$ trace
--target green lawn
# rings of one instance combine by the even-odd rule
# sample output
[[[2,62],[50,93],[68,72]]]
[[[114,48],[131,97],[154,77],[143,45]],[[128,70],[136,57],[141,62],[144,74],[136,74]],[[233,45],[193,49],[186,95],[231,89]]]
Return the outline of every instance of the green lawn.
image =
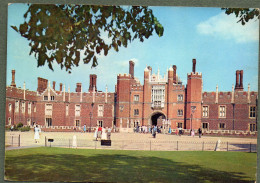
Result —
[[[5,171],[7,180],[23,181],[66,181],[119,182],[251,182],[255,179],[257,153],[233,152],[217,152],[195,151],[180,152],[176,151],[172,152],[160,151],[131,151],[109,150],[64,149],[60,148],[41,147],[41,148],[24,149],[16,150],[6,151]]]

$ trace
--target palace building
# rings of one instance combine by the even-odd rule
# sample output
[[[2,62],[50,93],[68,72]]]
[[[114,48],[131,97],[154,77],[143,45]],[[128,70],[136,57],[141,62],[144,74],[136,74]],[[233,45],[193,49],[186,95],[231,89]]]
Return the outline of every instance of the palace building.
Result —
[[[69,86],[67,91],[65,91],[65,85],[60,84],[59,90],[56,90],[54,80],[52,88],[49,81],[42,78],[38,78],[38,86],[37,91],[30,91],[26,89],[24,84],[23,88],[16,87],[15,80],[15,70],[12,70],[12,80],[11,85],[6,87],[6,125],[11,125],[21,123],[32,126],[34,122],[40,125],[44,128],[51,128],[58,127],[64,130],[74,126],[80,127],[85,126],[92,128],[98,125],[115,128],[121,131],[126,131],[137,126],[150,126],[155,125],[174,129],[178,128],[191,129],[197,129],[201,127],[205,130],[233,130],[256,131],[257,127],[256,123],[257,119],[257,100],[258,92],[254,91],[250,91],[250,84],[246,92],[244,91],[243,80],[243,70],[236,71],[236,81],[235,85],[230,92],[224,92],[218,91],[218,85],[215,92],[204,92],[202,84],[203,81],[202,74],[196,71],[196,59],[192,59],[192,72],[187,74],[187,86],[183,85],[177,74],[177,66],[175,65],[169,68],[166,75],[161,76],[159,70],[156,74],[152,72],[152,68],[148,65],[144,70],[144,81],[142,85],[138,79],[134,77],[134,62],[129,60],[129,74],[117,74],[117,82],[114,93],[104,92],[97,90],[97,75],[90,75],[90,79],[88,92],[82,92],[82,83],[77,83],[75,92],[71,92]]]

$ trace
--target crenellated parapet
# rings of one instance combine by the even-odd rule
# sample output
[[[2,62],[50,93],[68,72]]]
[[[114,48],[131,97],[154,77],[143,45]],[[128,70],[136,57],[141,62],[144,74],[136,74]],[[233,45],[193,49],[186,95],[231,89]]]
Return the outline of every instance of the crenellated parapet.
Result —
[[[203,92],[202,97],[203,104],[208,103],[215,103],[217,95],[218,95],[218,103],[220,104],[227,103],[225,104],[232,103],[232,91],[223,92],[221,91],[216,94],[216,92]],[[245,103],[245,104],[249,103],[248,100],[249,97],[250,99],[250,103],[255,103],[256,100],[258,95],[258,92],[253,92],[255,91],[249,92],[250,97],[249,95],[248,97],[248,92],[244,91],[236,91],[234,95],[234,103]]]

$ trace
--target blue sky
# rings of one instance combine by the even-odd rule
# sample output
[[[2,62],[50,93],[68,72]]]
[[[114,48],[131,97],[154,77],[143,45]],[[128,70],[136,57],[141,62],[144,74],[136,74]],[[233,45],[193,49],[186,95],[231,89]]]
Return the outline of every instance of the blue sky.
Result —
[[[128,73],[129,70],[128,65],[129,60],[135,61],[135,75],[143,84],[143,73],[147,64],[153,68],[153,73],[157,73],[158,67],[162,76],[171,65],[177,65],[177,74],[186,86],[187,75],[192,69],[192,59],[196,57],[197,61],[196,71],[202,72],[204,91],[215,91],[217,83],[219,87],[219,91],[231,91],[233,83],[235,85],[235,70],[244,70],[244,89],[247,90],[248,83],[250,83],[251,91],[258,91],[258,66],[259,20],[252,20],[243,27],[233,15],[227,15],[219,8],[175,7],[150,7],[160,22],[164,27],[164,34],[161,38],[155,34],[151,37],[142,43],[137,40],[134,41],[125,48],[121,47],[118,52],[111,50],[107,56],[98,55],[99,61],[99,65],[95,68],[91,69],[91,65],[81,63],[79,67],[74,67],[69,75],[65,70],[61,70],[58,64],[54,65],[54,72],[49,69],[47,65],[37,68],[37,62],[33,55],[29,56],[30,47],[28,46],[29,42],[10,27],[12,25],[19,27],[19,24],[24,22],[23,14],[27,11],[27,4],[10,4],[8,10],[8,28],[7,63],[7,85],[11,85],[11,70],[16,69],[16,85],[22,87],[24,81],[26,84],[26,88],[30,90],[37,90],[37,77],[43,77],[51,81],[56,81],[56,89],[58,89],[59,82],[65,84],[67,90],[70,85],[70,92],[75,92],[76,84],[81,81],[84,93],[88,91],[89,83],[89,74],[97,74],[97,86],[98,90],[105,91],[106,84],[109,92],[114,92],[117,76],[120,73]]]

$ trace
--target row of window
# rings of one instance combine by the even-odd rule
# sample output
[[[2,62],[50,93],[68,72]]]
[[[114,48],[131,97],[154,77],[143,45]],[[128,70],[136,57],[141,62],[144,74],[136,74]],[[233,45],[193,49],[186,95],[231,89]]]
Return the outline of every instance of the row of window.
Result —
[[[178,117],[179,116],[183,116],[183,110],[182,109],[178,109],[177,112]],[[134,109],[134,116],[138,116],[139,114],[139,109]]]
[[[46,126],[51,127],[49,126],[53,126],[52,122],[52,118],[46,118],[45,121]],[[79,127],[84,125],[82,123],[81,125],[81,120],[77,120],[79,119],[75,120],[74,126]],[[99,126],[103,127],[103,120],[98,120],[97,123]]]
[[[158,89],[154,89],[153,91],[152,89],[152,100],[153,98],[155,99],[159,99],[160,102],[161,100],[162,102],[162,98],[164,102],[164,91],[163,89],[159,89],[158,91]],[[177,101],[183,101],[183,95],[181,94],[177,96]],[[139,95],[134,95],[134,102],[139,102]],[[158,100],[154,100],[157,101],[159,101]]]
[[[21,102],[21,112],[24,113],[25,113],[26,108],[25,103],[26,102]],[[15,104],[15,109],[14,109],[16,113],[19,112],[19,101],[16,101]],[[32,105],[30,101],[28,104],[28,108],[27,106],[28,110],[28,114],[31,114],[32,109]],[[12,105],[10,102],[8,108],[9,112],[13,111],[12,110]],[[36,106],[34,109],[34,112],[36,112]]]
[[[45,115],[47,115],[51,116],[52,114],[52,109],[53,111],[52,104],[46,104],[45,107]],[[104,113],[104,105],[98,105],[98,117],[103,117]],[[80,116],[81,110],[81,106],[77,104],[76,106],[75,104],[75,116]],[[66,105],[66,116],[70,115],[69,114],[69,105]]]
[[[224,105],[220,105],[219,107],[218,114],[219,118],[226,118],[226,106]],[[252,118],[256,118],[256,106],[250,106],[249,109],[249,117]],[[202,106],[202,117],[206,118],[209,117],[209,106]]]
[[[256,131],[257,129],[256,128],[256,124],[249,124],[249,130],[252,131]],[[226,124],[224,123],[219,123],[218,126],[218,128],[223,130],[226,129]],[[208,130],[209,128],[209,123],[202,123],[202,128]]]

